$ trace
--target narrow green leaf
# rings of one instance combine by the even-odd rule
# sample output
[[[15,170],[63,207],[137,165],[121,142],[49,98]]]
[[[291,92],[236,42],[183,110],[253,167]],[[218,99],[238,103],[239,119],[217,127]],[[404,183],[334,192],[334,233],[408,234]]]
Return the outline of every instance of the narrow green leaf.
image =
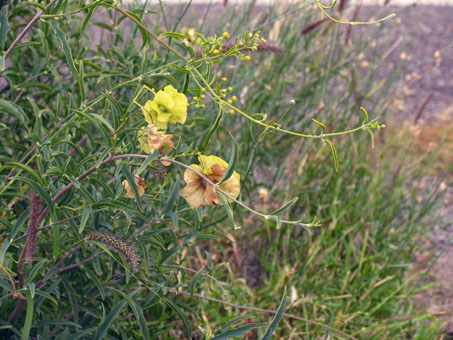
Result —
[[[223,114],[223,111],[220,107],[219,112],[214,123],[206,136],[205,140],[203,144],[203,149],[206,150],[207,146],[208,146],[213,134],[216,132],[219,127],[221,119]]]
[[[6,238],[3,242],[0,252],[0,264],[3,265],[4,259],[5,254],[10,244],[10,239],[8,238]]]
[[[136,201],[138,202],[139,208],[141,207],[141,203],[139,194],[137,186],[135,182],[134,176],[130,173],[129,169],[125,166],[123,166],[122,169],[122,171],[130,185],[134,193]]]
[[[137,176],[141,174],[152,161],[156,159],[159,155],[160,154],[158,150],[156,150],[153,154],[149,155],[139,168],[135,172],[135,173]]]
[[[165,262],[175,254],[181,249],[181,246],[175,246],[177,247],[173,247],[172,249],[165,253],[160,262],[160,265],[164,264]]]
[[[81,186],[80,182],[76,179],[72,177],[69,177],[69,181],[78,189],[82,188],[81,187]]]
[[[76,340],[81,338],[96,331],[97,329],[96,327],[92,327],[92,328],[85,329],[71,335],[67,340]]]
[[[73,75],[74,79],[79,79],[79,75],[74,63],[71,50],[67,41],[64,33],[60,28],[57,22],[52,20],[51,19],[50,23],[56,34],[56,35],[60,42],[67,60],[68,66]]]
[[[219,198],[220,198],[227,213],[229,219],[235,229],[237,229],[239,228],[236,224],[234,220],[234,214],[232,209],[227,198],[227,197],[224,196],[224,194],[217,190],[216,193]]]
[[[22,333],[21,340],[28,340],[29,338],[31,328],[33,319],[34,309],[34,301],[29,290],[26,293],[27,304],[25,320],[23,330],[22,328]]]
[[[252,324],[249,324],[239,327],[235,329],[227,330],[222,333],[215,336],[215,337],[211,338],[211,340],[227,340],[232,338],[233,337],[241,337],[247,332],[254,329],[268,326],[268,324],[256,323]]]
[[[330,147],[333,159],[335,168],[335,171],[338,172],[339,168],[338,158],[336,150],[334,145],[330,140],[324,139],[322,140],[328,144],[329,144],[329,148]]]
[[[96,286],[100,294],[102,299],[105,300],[105,291],[103,286],[98,279],[95,274],[88,269],[86,268],[82,269],[86,272]]]
[[[5,111],[13,116],[17,119],[25,126],[29,123],[29,119],[22,109],[22,108],[11,102],[3,99],[0,99],[0,110],[1,110]]]
[[[97,6],[93,6],[88,10],[87,14],[84,19],[81,28],[80,34],[82,37],[84,33],[88,24],[94,13]]]
[[[128,300],[124,299],[118,303],[110,312],[101,323],[97,330],[97,331],[94,337],[94,340],[101,340],[105,338],[107,334],[107,332],[113,322],[118,316],[120,311],[124,306],[127,302],[127,301]]]
[[[30,209],[26,209],[19,217],[16,222],[12,231],[10,235],[11,239],[14,239],[20,229],[21,228],[28,217],[30,213]]]
[[[314,118],[312,118],[313,122],[320,126],[322,129],[322,134],[324,134],[326,130],[326,128],[325,124],[322,123]]]
[[[238,162],[238,146],[235,140],[233,139],[232,149],[228,164],[228,166],[222,178],[219,182],[220,183],[227,181],[234,173],[235,170]],[[221,183],[220,186],[221,188]]]
[[[180,179],[181,178],[177,177],[176,181],[172,189],[168,200],[164,211],[165,213],[166,214],[171,211],[177,198],[179,193],[180,183]]]
[[[140,32],[141,30],[142,38],[142,45],[140,49],[144,49],[142,48],[147,44],[148,38],[148,33],[143,28],[139,26]],[[130,11],[127,11],[128,14],[132,16],[142,24],[145,26],[147,26],[146,25],[138,15]]]
[[[369,118],[368,113],[364,107],[360,107],[360,109],[363,113],[364,115],[364,119],[362,123],[363,124],[365,124],[367,122]]]
[[[186,37],[185,35],[180,33],[174,32],[163,32],[163,33],[159,35],[159,39],[166,37],[170,37],[180,39],[185,39]]]
[[[48,293],[44,291],[38,290],[36,290],[36,295],[41,296],[51,301],[56,305],[54,306],[58,306],[58,301],[54,298]],[[37,307],[38,309],[38,306]]]
[[[44,189],[41,185],[30,179],[25,177],[15,176],[11,178],[13,178],[26,183],[30,185],[40,196],[45,202],[48,207],[50,212],[52,216],[55,214],[54,205],[51,198]]]
[[[145,340],[149,340],[149,333],[143,313],[143,311],[141,307],[133,297],[132,295],[136,293],[134,292],[133,292],[127,295],[123,293],[123,292],[112,287],[109,288],[114,290],[124,297],[127,301],[135,316],[135,317],[139,322],[140,327],[141,331],[141,334]]]
[[[92,209],[91,205],[86,205],[84,208],[83,213],[79,227],[79,233],[82,234],[84,230],[90,214],[91,214],[92,210]]]
[[[56,259],[57,259],[60,253],[60,232],[59,227],[60,226],[56,225],[52,227],[52,242],[53,258]]]
[[[298,197],[296,196],[291,200],[282,205],[281,207],[271,213],[270,215],[276,215],[280,214],[288,209],[298,201]]]
[[[114,132],[115,130],[110,123],[110,122],[100,115],[99,114],[91,113],[86,113],[90,115],[106,126],[111,132]]]
[[[33,324],[32,328],[42,327],[47,326],[58,326],[56,325],[72,326],[78,328],[82,327],[78,324],[78,323],[70,321],[60,320],[41,320]]]
[[[4,5],[1,9],[0,18],[0,51],[3,51],[4,49],[5,44],[9,27],[8,26],[7,22],[8,16],[8,6]]]
[[[169,64],[168,66],[173,67],[182,72],[188,74],[191,72],[185,68],[178,65],[174,63],[173,64]]]
[[[168,299],[163,300],[178,314],[181,319],[182,320],[184,329],[186,336],[187,339],[192,339],[192,336],[190,323],[189,321],[181,309],[172,301]]]
[[[266,330],[265,334],[264,335],[261,339],[262,340],[270,340],[272,335],[274,332],[283,315],[286,302],[287,295],[286,292],[286,286],[285,286],[282,299],[280,305],[276,314],[271,323]]]
[[[34,177],[33,178],[41,185],[44,185],[43,177],[34,170],[28,166],[17,162],[9,162],[5,164],[11,164],[13,167],[18,168],[24,170]]]

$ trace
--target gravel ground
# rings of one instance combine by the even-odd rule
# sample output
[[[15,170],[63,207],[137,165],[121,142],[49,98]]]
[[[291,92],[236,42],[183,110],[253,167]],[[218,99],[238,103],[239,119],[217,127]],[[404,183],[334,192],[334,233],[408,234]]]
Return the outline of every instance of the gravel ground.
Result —
[[[453,134],[453,48],[453,6],[449,7],[418,5],[405,8],[394,7],[390,9],[398,13],[401,22],[395,32],[395,39],[402,38],[401,49],[388,59],[390,63],[395,62],[396,58],[404,57],[403,68],[403,81],[400,88],[400,100],[397,104],[400,109],[399,118],[414,121],[418,118],[418,125],[433,125],[440,119],[445,122],[444,127],[448,134]],[[453,337],[453,183],[451,175],[440,184],[439,189],[443,194],[439,207],[432,213],[430,218],[433,222],[433,227],[430,233],[430,239],[426,240],[420,250],[414,257],[414,265],[421,271],[428,271],[431,277],[427,282],[434,282],[437,286],[419,295],[416,301],[416,305],[420,310],[424,309],[442,320],[444,324],[444,332]],[[427,192],[439,183],[439,179],[427,179],[426,184],[422,183]],[[374,7],[370,6],[365,10],[373,12]]]

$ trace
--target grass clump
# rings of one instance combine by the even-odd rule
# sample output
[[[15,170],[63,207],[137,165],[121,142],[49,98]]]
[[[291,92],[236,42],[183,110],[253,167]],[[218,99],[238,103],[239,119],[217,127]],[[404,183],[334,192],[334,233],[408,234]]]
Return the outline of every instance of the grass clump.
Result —
[[[426,315],[412,315],[411,296],[415,290],[407,273],[421,220],[433,202],[417,205],[405,184],[405,167],[396,169],[385,153],[378,153],[374,165],[369,156],[372,141],[383,125],[374,117],[386,116],[394,74],[383,83],[375,73],[382,63],[377,44],[371,46],[366,68],[360,53],[379,39],[379,26],[350,46],[343,44],[345,32],[332,21],[307,31],[319,13],[302,4],[292,8],[269,8],[269,13],[249,7],[224,11],[216,22],[209,6],[190,11],[190,6],[151,8],[147,3],[126,8],[107,0],[84,4],[72,2],[52,2],[39,14],[33,6],[13,4],[2,7],[2,44],[10,47],[4,54],[2,75],[8,84],[3,88],[1,105],[6,114],[1,119],[1,217],[3,241],[0,259],[2,267],[2,326],[9,338],[111,338],[210,339],[234,337],[269,339],[273,333],[284,338],[314,338],[332,336],[354,339],[411,337],[425,339],[437,331],[435,326],[423,327]],[[35,24],[27,32],[27,41],[17,41],[23,23],[14,19],[20,16]],[[197,25],[183,20],[204,13]],[[230,18],[232,25],[219,31],[219,23]],[[165,30],[153,18],[160,14]]]

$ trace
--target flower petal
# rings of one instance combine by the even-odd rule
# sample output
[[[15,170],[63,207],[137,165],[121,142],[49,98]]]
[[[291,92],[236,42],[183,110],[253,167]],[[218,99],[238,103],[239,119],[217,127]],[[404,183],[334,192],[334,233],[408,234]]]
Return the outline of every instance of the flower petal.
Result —
[[[213,187],[211,184],[207,183],[204,195],[205,198],[207,203],[211,206],[219,205],[223,205],[223,203],[215,192]]]
[[[185,199],[190,206],[197,208],[203,206],[207,204],[205,199],[204,190],[201,186],[197,185],[187,185],[187,186],[183,188],[182,193],[183,198]]]
[[[184,181],[185,181],[187,185],[201,185],[202,178],[200,176],[190,169],[186,169],[184,173]],[[202,173],[203,169],[199,166],[195,164],[191,164],[190,167]]]

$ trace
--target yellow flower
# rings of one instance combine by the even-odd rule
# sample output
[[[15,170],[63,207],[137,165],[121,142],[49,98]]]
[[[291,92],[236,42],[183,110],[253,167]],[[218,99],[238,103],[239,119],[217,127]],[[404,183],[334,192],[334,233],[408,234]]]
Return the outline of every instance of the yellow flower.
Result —
[[[145,191],[147,188],[144,178],[134,175],[134,180],[138,190],[139,196],[140,197],[144,196]],[[124,180],[122,183],[126,191],[126,197],[131,198],[135,198],[134,192],[128,180]]]
[[[149,124],[153,124],[158,128],[163,130],[167,129],[168,123],[173,124],[179,123],[184,124],[187,118],[187,97],[183,94],[178,92],[172,85],[168,85],[162,90],[158,91],[155,95],[154,100],[148,100],[143,107],[143,112],[145,119]]]
[[[158,130],[156,126],[152,125],[148,125],[147,127],[142,129],[139,133],[139,137],[138,138],[142,149],[145,153],[150,154],[154,153],[157,149],[161,155],[165,155],[167,150],[171,151],[174,147],[174,144],[172,140],[173,135],[168,135],[164,132]],[[169,166],[171,163],[167,161],[160,161],[165,166]]]
[[[203,178],[190,169],[186,169],[184,173],[184,180],[187,184],[182,191],[182,195],[189,205],[193,207],[200,207],[206,205],[214,206],[217,205],[222,205],[222,202],[216,193],[212,185]],[[222,178],[228,166],[226,162],[220,158],[215,156],[208,156],[200,155],[199,158],[200,165],[191,164],[190,167],[202,174],[211,181],[217,184]],[[236,199],[240,193],[240,177],[238,173],[233,172],[233,175],[226,181],[220,185],[222,191]],[[232,199],[227,197],[230,202]]]

